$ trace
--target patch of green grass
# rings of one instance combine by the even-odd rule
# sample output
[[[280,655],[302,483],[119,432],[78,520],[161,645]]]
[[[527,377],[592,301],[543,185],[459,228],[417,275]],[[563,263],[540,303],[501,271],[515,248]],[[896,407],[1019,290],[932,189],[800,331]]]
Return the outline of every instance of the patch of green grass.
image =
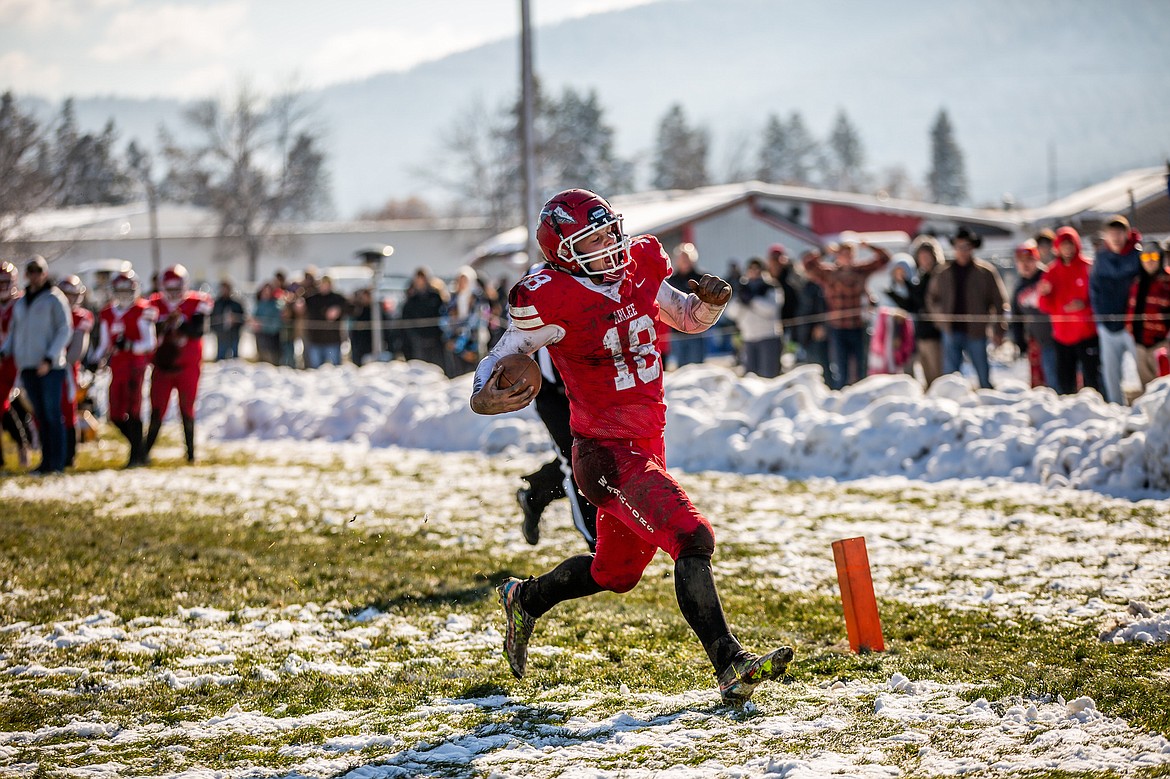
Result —
[[[341,677],[313,671],[271,679],[259,671],[280,667],[286,655],[259,649],[237,652],[231,671],[239,682],[176,690],[153,676],[176,668],[189,651],[179,646],[148,655],[126,654],[109,642],[41,651],[19,645],[20,630],[0,632],[0,649],[9,665],[31,662],[88,667],[92,679],[0,677],[0,731],[25,732],[87,716],[133,728],[149,722],[170,726],[220,715],[234,706],[289,718],[327,711],[362,713],[364,729],[403,734],[407,746],[441,734],[501,732],[537,732],[563,724],[559,703],[589,697],[599,718],[627,709],[623,685],[632,693],[679,694],[712,689],[715,680],[700,646],[677,610],[670,561],[659,554],[636,589],[622,596],[609,593],[563,604],[537,624],[526,680],[515,682],[494,649],[447,650],[378,632],[363,649],[351,646],[328,660],[360,666],[373,660],[379,669]],[[128,516],[93,521],[98,502],[13,500],[5,506],[4,544],[0,545],[0,585],[4,591],[27,590],[28,596],[0,598],[0,622],[45,625],[107,609],[124,618],[175,619],[178,606],[209,606],[233,612],[225,630],[241,626],[241,609],[330,602],[353,615],[370,606],[414,622],[443,619],[452,612],[500,625],[494,585],[505,576],[540,573],[553,552],[486,555],[473,545],[444,543],[415,524],[371,533],[347,526],[290,531],[246,517],[226,503],[221,516],[178,510],[159,515],[147,506]],[[720,594],[733,629],[745,645],[760,652],[788,642],[798,649],[790,680],[815,687],[836,680],[886,681],[893,672],[944,683],[975,683],[964,696],[992,700],[1092,696],[1103,713],[1123,717],[1139,729],[1170,735],[1170,688],[1158,674],[1170,665],[1170,645],[1103,645],[1091,628],[1006,620],[986,611],[957,611],[890,601],[880,603],[888,652],[855,656],[849,653],[838,599],[766,589],[744,572],[720,579]],[[279,770],[298,761],[280,753],[282,745],[313,745],[356,730],[343,716],[340,721],[259,736],[228,736],[155,745],[189,747],[181,763],[225,770],[251,763]],[[764,743],[772,752],[854,747],[886,737],[893,726],[868,718],[872,728]],[[606,765],[613,770],[693,765],[719,757],[717,747],[698,744],[692,749],[626,752]],[[506,714],[490,707],[435,714],[427,723],[410,720],[421,705],[443,699],[472,699],[505,695],[529,704]],[[141,770],[178,770],[175,754],[135,748],[121,753]],[[890,764],[913,772],[916,746],[884,745]],[[719,558],[750,563],[753,549],[729,542],[720,547]],[[39,744],[21,748],[18,759],[46,764]],[[121,676],[150,679],[142,686],[119,689],[115,683]],[[792,706],[802,705],[794,692],[774,692]],[[1170,769],[1150,769],[1147,776],[1170,776]],[[873,703],[858,702],[858,720]],[[1066,773],[1029,774],[1057,779]]]

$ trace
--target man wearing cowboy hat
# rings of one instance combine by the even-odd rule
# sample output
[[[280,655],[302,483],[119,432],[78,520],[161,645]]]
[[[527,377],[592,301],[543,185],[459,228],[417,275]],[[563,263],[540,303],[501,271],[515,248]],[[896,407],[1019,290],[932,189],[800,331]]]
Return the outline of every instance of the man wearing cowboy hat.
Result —
[[[1006,330],[1005,307],[1007,296],[1001,277],[994,266],[975,257],[974,251],[981,246],[982,237],[963,225],[950,240],[956,254],[954,262],[946,264],[932,277],[927,294],[927,310],[943,333],[943,373],[959,372],[965,354],[974,368],[981,388],[991,389],[987,343],[989,326],[996,344],[1001,343]]]

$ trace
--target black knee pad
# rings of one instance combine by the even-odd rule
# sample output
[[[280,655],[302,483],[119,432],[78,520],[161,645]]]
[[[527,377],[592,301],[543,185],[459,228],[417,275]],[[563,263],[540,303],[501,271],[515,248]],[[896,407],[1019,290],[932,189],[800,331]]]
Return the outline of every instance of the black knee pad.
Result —
[[[705,521],[689,533],[679,538],[680,543],[678,556],[675,560],[687,557],[695,557],[712,558],[715,548],[715,539],[713,531],[710,525]]]

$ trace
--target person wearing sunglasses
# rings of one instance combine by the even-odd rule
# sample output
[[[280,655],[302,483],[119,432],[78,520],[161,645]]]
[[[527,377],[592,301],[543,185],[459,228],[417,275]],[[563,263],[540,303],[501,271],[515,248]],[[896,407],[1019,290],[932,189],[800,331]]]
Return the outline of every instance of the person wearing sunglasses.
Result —
[[[1155,243],[1143,248],[1140,255],[1142,271],[1130,286],[1126,325],[1135,340],[1138,373],[1143,389],[1159,375],[1158,362],[1158,352],[1168,349],[1170,330],[1170,276],[1164,264],[1165,249]]]

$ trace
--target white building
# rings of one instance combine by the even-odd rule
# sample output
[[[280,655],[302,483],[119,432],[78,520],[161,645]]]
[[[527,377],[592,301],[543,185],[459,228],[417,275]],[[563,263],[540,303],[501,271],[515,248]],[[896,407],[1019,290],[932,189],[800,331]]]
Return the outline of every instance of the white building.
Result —
[[[220,280],[230,280],[238,287],[249,289],[246,259],[241,255],[220,257],[214,213],[197,207],[166,204],[158,208],[158,268],[153,260],[150,221],[144,202],[115,207],[84,207],[40,212],[27,217],[20,225],[25,238],[4,253],[40,254],[47,258],[56,277],[97,265],[97,261],[114,258],[130,261],[139,275],[147,280],[157,271],[175,263],[186,265],[195,283],[213,285]],[[471,249],[491,235],[481,219],[415,220],[342,222],[312,222],[281,226],[278,240],[272,241],[259,258],[258,279],[269,279],[276,270],[284,270],[292,280],[310,265],[322,270],[332,267],[361,265],[356,252],[371,245],[390,244],[395,252],[383,262],[386,276],[410,276],[417,267],[425,266],[438,276],[449,277],[470,258]]]

